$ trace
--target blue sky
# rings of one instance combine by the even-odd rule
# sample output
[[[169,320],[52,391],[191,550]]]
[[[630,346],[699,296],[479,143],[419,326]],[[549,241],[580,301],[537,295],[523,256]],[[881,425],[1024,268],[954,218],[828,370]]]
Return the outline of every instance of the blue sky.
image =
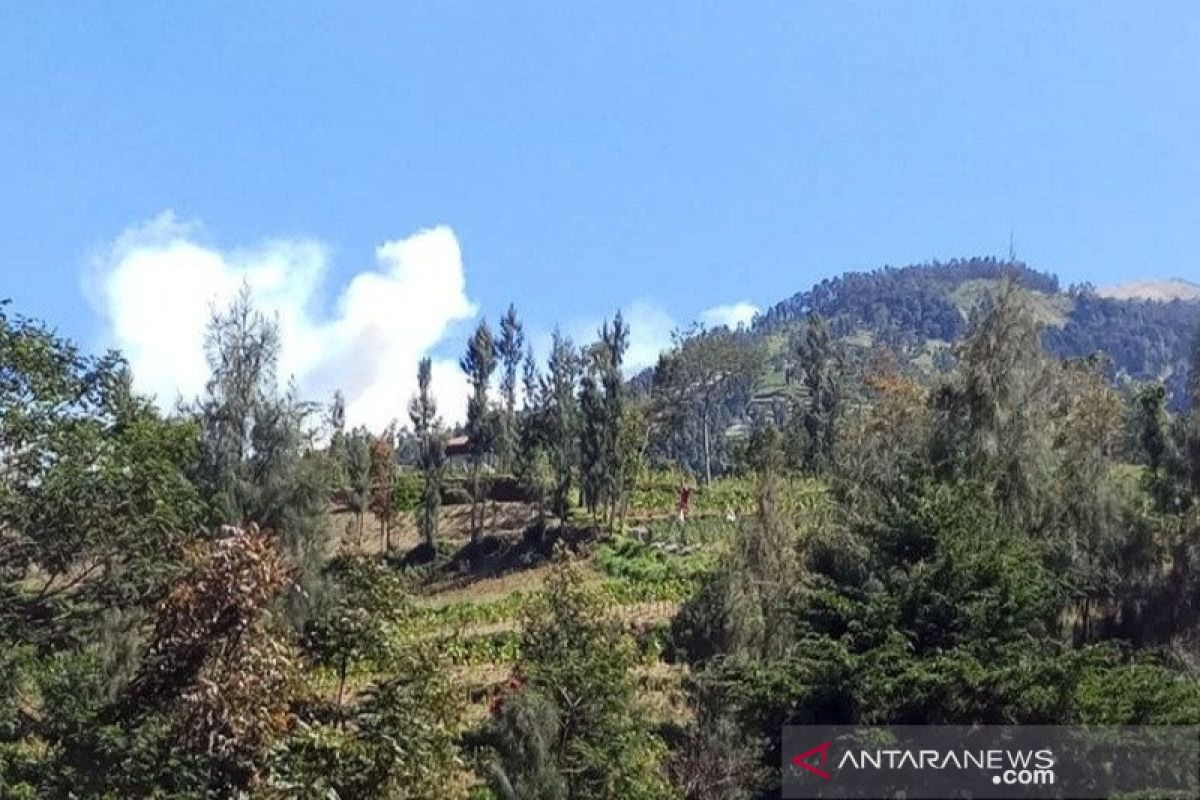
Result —
[[[119,311],[83,291],[98,260],[112,264],[115,242],[173,211],[174,237],[220,253],[229,263],[274,241],[317,243],[324,253],[314,288],[299,301],[319,320],[330,318],[352,276],[384,266],[375,248],[433,226],[449,226],[460,249],[466,300],[422,346],[446,357],[456,350],[473,309],[494,317],[514,299],[539,338],[556,322],[583,331],[616,307],[637,307],[661,322],[683,323],[711,307],[743,300],[763,306],[843,270],[975,254],[1004,254],[1013,229],[1019,256],[1070,281],[1109,283],[1149,275],[1198,277],[1200,258],[1200,7],[1190,3],[890,2],[871,3],[123,3],[0,4],[0,295],[93,345],[114,341]]]

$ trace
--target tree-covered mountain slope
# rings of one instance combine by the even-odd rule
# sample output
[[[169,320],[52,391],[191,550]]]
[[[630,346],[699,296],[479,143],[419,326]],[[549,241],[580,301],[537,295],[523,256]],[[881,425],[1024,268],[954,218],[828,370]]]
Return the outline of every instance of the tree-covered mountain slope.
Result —
[[[1183,402],[1190,340],[1200,320],[1200,288],[1183,280],[1149,281],[1101,290],[1087,284],[1063,288],[1056,276],[1035,270],[1022,263],[989,258],[963,259],[848,273],[824,281],[769,308],[754,321],[751,334],[767,340],[768,346],[785,341],[791,330],[813,312],[829,320],[833,334],[851,348],[865,351],[883,345],[908,363],[929,371],[944,371],[952,361],[951,345],[969,332],[972,313],[984,305],[1002,280],[1011,279],[1027,292],[1044,330],[1042,339],[1048,351],[1062,357],[1081,357],[1103,352],[1109,359],[1108,372],[1117,381],[1163,380],[1177,405]]]

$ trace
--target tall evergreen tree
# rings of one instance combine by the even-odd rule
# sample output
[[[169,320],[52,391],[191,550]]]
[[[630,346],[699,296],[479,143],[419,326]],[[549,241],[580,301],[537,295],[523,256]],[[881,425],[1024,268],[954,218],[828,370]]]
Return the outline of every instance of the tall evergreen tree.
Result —
[[[793,344],[794,365],[792,374],[798,377],[805,395],[797,401],[793,410],[794,434],[800,440],[796,443],[801,454],[801,467],[816,472],[828,470],[835,448],[836,429],[842,405],[843,385],[843,368],[841,358],[833,342],[828,322],[817,313],[809,316]]]
[[[329,424],[332,437],[338,437],[344,435],[346,420],[346,415],[345,398],[340,389],[335,391],[333,399],[330,406],[329,415]]]
[[[583,506],[591,513],[594,521],[601,500],[606,477],[605,472],[608,466],[606,462],[605,430],[606,416],[605,403],[595,375],[595,348],[588,359],[588,366],[580,380],[579,401],[579,460],[580,496]]]
[[[329,435],[329,443],[327,452],[329,457],[331,470],[331,481],[335,490],[339,492],[344,489],[347,483],[347,441],[345,427],[345,402],[342,391],[336,390],[328,409],[326,422]]]
[[[1198,327],[1192,343],[1188,384],[1190,400],[1186,438],[1186,444],[1188,456],[1188,470],[1190,474],[1191,494],[1200,503],[1200,327]]]
[[[622,485],[620,456],[618,452],[618,441],[624,405],[624,384],[620,369],[628,339],[628,329],[619,312],[611,325],[607,320],[599,332],[600,339],[587,349],[583,358],[585,366],[580,382],[579,402],[580,418],[580,477],[581,499],[594,518],[601,507],[605,510],[608,525],[612,523]]]
[[[284,455],[271,453],[256,453],[253,444],[255,426],[270,424],[280,411],[276,375],[280,344],[277,324],[254,308],[248,287],[244,287],[229,308],[213,314],[206,333],[205,348],[210,374],[199,410],[202,424],[201,479],[211,500],[214,523],[240,525],[253,521],[263,525],[279,521],[265,519],[250,461]]]
[[[500,334],[496,347],[502,369],[500,388],[502,405],[497,441],[497,453],[501,470],[513,471],[517,447],[517,391],[520,368],[525,345],[524,331],[514,306],[510,305],[500,322]]]
[[[575,393],[581,370],[581,359],[572,341],[556,329],[553,335],[544,389],[545,405],[544,440],[546,444],[548,458],[554,477],[551,506],[554,512],[560,519],[565,519],[569,506],[574,474],[578,461],[577,433],[579,424],[579,405]]]
[[[285,554],[299,569],[298,579],[285,601],[293,623],[301,624],[318,592],[321,568],[331,553],[324,522],[329,493],[327,458],[314,447],[307,425],[314,408],[295,399],[294,386],[280,392],[275,379],[280,347],[278,324],[254,308],[249,289],[244,287],[227,310],[213,313],[204,345],[212,374],[198,408],[202,431],[199,482],[209,501],[211,524],[241,526],[251,523],[280,533]]]
[[[394,514],[393,488],[395,480],[395,428],[392,424],[380,435],[373,439],[370,450],[371,494],[371,508],[380,524],[381,549],[385,554],[391,550],[391,525]]]
[[[436,545],[440,507],[440,494],[445,462],[445,445],[436,403],[431,391],[431,358],[425,357],[420,361],[418,369],[418,393],[410,400],[409,413],[418,440],[419,462],[423,477],[423,486],[419,513],[418,528],[428,549],[432,552]]]
[[[525,402],[518,419],[516,466],[517,477],[536,505],[539,529],[543,526],[546,502],[551,493],[553,482],[547,450],[548,386],[540,373],[532,348],[528,348],[523,362],[522,377]]]
[[[460,361],[460,367],[466,375],[471,388],[467,411],[466,432],[469,439],[470,463],[470,479],[472,503],[471,518],[471,545],[478,545],[482,532],[482,515],[480,478],[484,459],[492,444],[493,428],[488,398],[489,383],[497,364],[495,343],[490,329],[485,321],[481,321],[468,343],[466,352]]]
[[[944,388],[935,401],[942,414],[935,445],[944,473],[956,472],[985,482],[1003,509],[1028,523],[1044,509],[1037,508],[1038,487],[1046,482],[1050,462],[1045,458],[1052,430],[1045,418],[1049,408],[1047,393],[1053,384],[1048,373],[1049,362],[1041,346],[1041,329],[1025,293],[1011,282],[1003,284],[994,299],[982,310],[970,336],[960,345],[960,367],[956,382]]]
[[[365,516],[371,505],[371,449],[372,435],[364,428],[357,428],[347,436],[345,449],[346,457],[345,467],[347,478],[346,497],[348,506],[355,515],[356,535],[361,542],[364,532]]]

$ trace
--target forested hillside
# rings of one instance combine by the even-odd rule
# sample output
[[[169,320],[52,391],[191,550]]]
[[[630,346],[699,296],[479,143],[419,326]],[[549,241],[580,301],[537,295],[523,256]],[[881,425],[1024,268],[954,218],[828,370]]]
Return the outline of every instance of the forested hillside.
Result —
[[[1155,300],[1129,296],[1120,299],[1099,295],[1095,287],[1084,285],[1062,290],[1056,277],[1036,271],[1023,264],[986,257],[850,273],[825,281],[768,309],[754,323],[756,334],[773,335],[814,313],[829,319],[834,335],[856,340],[860,344],[883,345],[915,358],[937,352],[939,344],[959,341],[970,328],[970,319],[987,290],[1006,278],[1030,293],[1040,320],[1045,326],[1043,341],[1048,351],[1065,359],[1103,353],[1110,359],[1105,368],[1111,379],[1165,382],[1176,409],[1186,402],[1185,380],[1191,332],[1200,317],[1200,299]]]
[[[1195,304],[1109,300],[1016,265],[977,260],[856,275],[829,281],[768,311],[751,329],[682,331],[651,372],[628,382],[623,369],[631,331],[619,313],[582,344],[557,333],[545,358],[533,355],[517,308],[478,323],[461,349],[469,395],[465,422],[448,426],[439,412],[430,360],[395,366],[418,375],[415,396],[395,399],[395,423],[381,431],[347,425],[344,398],[300,398],[278,378],[281,330],[246,291],[208,323],[206,391],[167,413],[136,393],[120,353],[89,354],[47,325],[0,304],[0,798],[232,798],[552,800],[748,800],[780,796],[781,726],[808,723],[1200,724],[1200,317]]]

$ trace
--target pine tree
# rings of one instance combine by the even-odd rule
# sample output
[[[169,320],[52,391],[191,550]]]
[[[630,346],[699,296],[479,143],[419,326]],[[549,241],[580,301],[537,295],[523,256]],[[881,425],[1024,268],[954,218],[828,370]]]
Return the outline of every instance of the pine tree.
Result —
[[[805,396],[797,402],[793,412],[794,432],[801,439],[798,443],[803,467],[814,472],[820,472],[829,468],[835,446],[837,424],[842,402],[842,370],[841,359],[834,347],[828,322],[821,315],[814,314],[807,319],[803,329],[793,345],[795,364],[794,368],[805,391]]]
[[[613,526],[624,487],[622,454],[619,447],[622,421],[625,413],[625,390],[621,367],[629,336],[629,330],[619,311],[611,324],[606,321],[600,331],[600,340],[586,350],[584,360],[586,367],[580,380],[579,403],[579,455],[581,500],[595,519],[599,510],[603,507],[606,525]]]
[[[391,550],[391,524],[394,513],[393,488],[395,477],[395,431],[393,426],[389,426],[380,436],[374,438],[370,446],[371,500],[371,508],[380,523],[381,551],[386,554]]]
[[[514,306],[510,305],[500,323],[500,336],[497,342],[497,352],[502,366],[501,385],[500,385],[502,405],[497,441],[497,453],[501,470],[510,471],[514,469],[517,446],[517,394],[518,376],[525,345],[524,331]]]
[[[471,518],[471,545],[478,545],[482,532],[482,508],[480,504],[480,477],[484,459],[492,443],[493,428],[488,399],[489,382],[497,364],[494,340],[486,321],[481,321],[468,343],[467,350],[460,362],[460,367],[466,375],[472,391],[468,401],[466,431],[469,440],[470,458],[470,479],[472,503]]]
[[[553,482],[547,450],[548,388],[538,368],[532,349],[528,348],[525,355],[522,378],[525,402],[518,419],[516,466],[517,478],[536,504],[538,528],[543,528],[546,502],[552,490]]]
[[[445,464],[445,445],[436,403],[431,391],[431,360],[427,357],[420,361],[418,371],[418,393],[410,400],[409,413],[418,440],[419,462],[423,477],[423,487],[419,515],[418,528],[431,555],[436,545],[440,507],[440,493]]]
[[[1047,359],[1041,344],[1041,329],[1026,296],[1012,283],[1007,281],[962,347],[961,361],[965,459],[960,465],[964,472],[987,480],[1004,509],[1027,520],[1036,512],[1032,501],[1045,479],[1048,426],[1043,419],[1048,407],[1044,393],[1051,384],[1047,379]]]
[[[622,423],[626,413],[625,386],[621,368],[629,340],[629,328],[618,311],[611,325],[606,322],[602,327],[598,353],[599,361],[599,373],[603,388],[603,422],[601,442],[602,462],[600,494],[607,507],[607,523],[611,527],[614,523],[625,487],[624,471],[625,463],[620,447]]]
[[[278,324],[255,309],[248,288],[243,288],[227,311],[214,313],[204,345],[212,374],[198,408],[202,431],[199,481],[210,502],[212,524],[242,526],[252,522],[265,529],[279,531],[286,556],[300,568],[297,587],[288,597],[292,618],[298,621],[311,601],[321,567],[330,554],[324,521],[329,491],[326,458],[314,448],[305,427],[314,407],[296,400],[294,386],[280,392],[275,379],[280,347]]]
[[[575,391],[580,376],[581,362],[578,352],[571,340],[556,329],[553,335],[551,351],[548,362],[548,373],[543,391],[546,408],[545,413],[544,434],[548,458],[554,477],[552,496],[552,510],[561,519],[565,519],[569,506],[574,474],[578,461],[577,433],[579,424],[579,407]]]
[[[604,401],[596,380],[594,362],[580,379],[579,404],[579,461],[581,502],[595,520],[597,508],[601,501],[607,465],[605,459],[605,412]]]
[[[752,433],[747,448],[750,462],[757,476],[756,514],[738,533],[727,563],[729,592],[728,607],[730,611],[727,634],[734,649],[751,652],[761,658],[779,657],[786,648],[790,633],[787,613],[794,590],[794,576],[800,572],[797,556],[797,535],[780,512],[777,498],[782,449],[779,433],[770,424],[759,424]]]
[[[341,390],[336,390],[330,406],[329,415],[329,425],[332,437],[339,437],[344,435],[346,420],[346,414],[345,399]]]
[[[256,426],[269,423],[278,410],[276,375],[280,346],[278,325],[254,308],[248,287],[244,287],[225,312],[215,312],[210,320],[205,341],[205,350],[211,373],[200,408],[202,426],[201,477],[212,503],[215,523],[241,526],[250,521],[266,524],[249,464],[255,454],[252,440]]]
[[[348,479],[347,464],[347,441],[345,429],[345,400],[339,389],[334,395],[329,407],[326,421],[329,434],[329,443],[327,453],[329,458],[331,477],[331,482],[335,491],[340,492],[345,488]]]
[[[1190,476],[1191,491],[1197,502],[1200,502],[1200,328],[1199,326],[1193,338],[1188,381],[1190,408],[1186,436],[1186,442],[1188,457],[1188,469]]]
[[[364,428],[357,428],[348,435],[346,447],[347,498],[349,507],[355,513],[356,535],[360,544],[364,533],[365,516],[370,507],[371,499],[371,435]]]

